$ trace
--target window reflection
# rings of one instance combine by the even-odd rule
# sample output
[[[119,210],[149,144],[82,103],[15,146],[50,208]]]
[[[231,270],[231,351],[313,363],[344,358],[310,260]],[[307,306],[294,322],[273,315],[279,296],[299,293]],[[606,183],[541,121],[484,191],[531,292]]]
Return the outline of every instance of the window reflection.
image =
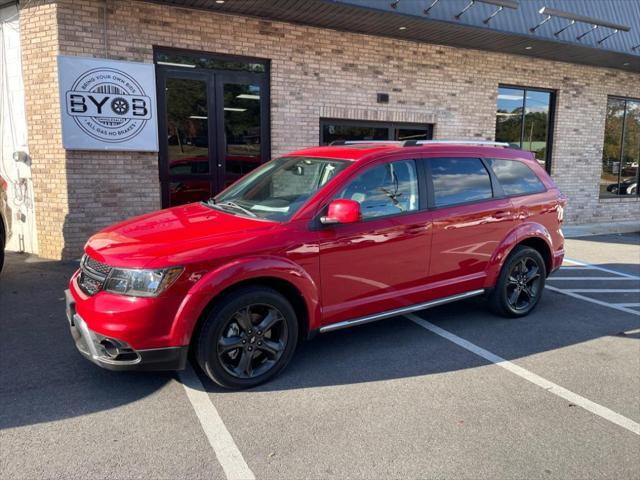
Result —
[[[522,118],[524,110],[524,91],[507,88],[499,88],[498,97],[496,119],[496,141],[511,143],[521,146],[522,124]]]
[[[479,159],[471,158],[460,159],[452,158],[435,158],[430,160],[431,175],[433,182],[435,205],[438,207],[463,203],[492,198],[492,189],[489,174]]]
[[[388,127],[380,127],[338,124],[325,124],[322,126],[323,132],[323,144],[330,144],[335,141],[341,141],[339,140],[350,141],[375,140],[389,140]]]
[[[171,174],[209,173],[208,124],[207,87],[206,81],[169,78],[166,82],[167,123],[168,155],[169,170]]]
[[[157,52],[155,56],[156,62],[161,65],[182,67],[187,68],[198,68],[239,71],[245,71],[263,73],[267,70],[264,63],[258,62],[250,62],[238,60],[230,60],[203,55],[195,53]]]
[[[546,158],[548,123],[550,100],[550,92],[526,91],[525,106],[524,129],[522,143],[522,148],[534,153],[536,159],[544,166]]]
[[[638,195],[638,168],[640,161],[640,100],[636,100],[616,98],[608,98],[603,151],[602,170],[600,186],[600,197],[615,197],[629,195]]]
[[[169,206],[174,206],[186,204],[205,200],[211,197],[211,183],[207,180],[188,180],[184,181],[169,182]]]
[[[371,168],[349,183],[335,198],[351,199],[360,203],[362,218],[373,218],[417,210],[419,206],[417,175],[414,160],[398,161]]]
[[[549,145],[550,117],[553,97],[552,92],[520,88],[499,87],[498,92],[496,119],[496,141],[511,143],[518,145],[522,149],[533,152],[540,165],[549,167],[548,162],[550,158]]]
[[[224,122],[225,144],[225,187],[232,183],[261,164],[261,121],[260,100],[261,90],[259,85],[227,83],[224,86]]]
[[[418,140],[428,140],[432,138],[432,125],[428,124],[420,125],[414,125],[398,123],[391,123],[349,120],[321,119],[321,145],[327,145],[337,141],[378,141],[395,140],[399,141]]]

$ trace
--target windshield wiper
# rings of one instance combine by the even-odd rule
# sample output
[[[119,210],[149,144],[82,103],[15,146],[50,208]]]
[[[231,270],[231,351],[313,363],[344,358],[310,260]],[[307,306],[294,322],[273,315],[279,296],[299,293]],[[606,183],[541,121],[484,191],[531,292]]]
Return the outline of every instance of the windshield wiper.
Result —
[[[217,203],[217,201],[214,205],[218,207],[225,207],[225,206],[234,208],[252,217],[257,217],[257,214],[246,208],[241,206],[236,203],[232,201],[224,201],[226,202]]]

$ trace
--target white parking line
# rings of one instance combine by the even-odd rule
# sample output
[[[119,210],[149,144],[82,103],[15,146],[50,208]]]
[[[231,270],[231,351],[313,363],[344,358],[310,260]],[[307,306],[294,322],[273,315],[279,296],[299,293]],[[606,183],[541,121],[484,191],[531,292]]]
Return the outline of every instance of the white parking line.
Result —
[[[615,270],[610,269],[587,263],[576,260],[565,258],[564,261],[578,266],[579,267],[562,266],[563,269],[584,267],[586,269],[592,269],[601,271],[615,274],[621,276],[633,279],[640,280],[640,276],[629,274]]]
[[[589,297],[570,291],[563,289],[558,288],[547,284],[544,288],[552,291],[563,294],[592,303],[617,310],[634,315],[640,316],[640,312],[628,308]]]
[[[406,314],[405,317],[422,327],[491,362],[532,383],[596,415],[628,430],[640,436],[640,424],[599,404],[566,389],[495,354],[476,345],[413,314]]]
[[[613,305],[624,307],[640,307],[640,303],[617,303]]]
[[[626,278],[622,277],[586,277],[588,276],[582,277],[558,277],[554,276],[549,278],[550,281],[564,280],[565,281],[578,281],[582,280],[599,281],[632,281],[633,279]]]
[[[634,315],[640,316],[639,311],[628,308],[634,305],[630,303],[622,303],[608,302],[592,298],[581,294],[596,293],[633,293],[640,292],[640,289],[616,289],[596,288],[592,289],[586,288],[574,289],[570,288],[570,284],[563,284],[566,288],[561,288],[551,285],[558,280],[589,280],[601,282],[627,280],[640,280],[640,277],[626,273],[587,263],[572,259],[565,258],[564,261],[573,264],[569,266],[563,265],[560,268],[565,271],[584,271],[593,270],[605,272],[616,275],[611,277],[549,277],[549,282],[545,288],[555,292],[567,295],[571,297]]]
[[[184,371],[180,371],[178,375],[211,446],[228,480],[255,480],[255,476],[248,466],[211,400],[202,383],[190,365]]]
[[[577,289],[573,289],[569,288],[564,291],[579,293],[636,293],[640,293],[640,289],[591,289],[587,288]]]

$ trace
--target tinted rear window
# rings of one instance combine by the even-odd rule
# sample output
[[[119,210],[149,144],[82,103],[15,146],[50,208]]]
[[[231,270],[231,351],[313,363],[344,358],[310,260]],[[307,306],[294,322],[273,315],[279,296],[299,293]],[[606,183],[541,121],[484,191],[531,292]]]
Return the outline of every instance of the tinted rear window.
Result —
[[[468,158],[435,158],[429,160],[434,191],[435,205],[439,207],[488,199],[492,198],[492,190],[490,177],[480,159]]]
[[[510,160],[490,159],[488,163],[495,174],[505,194],[511,196],[538,193],[544,191],[545,187],[532,170],[526,165],[520,161]]]

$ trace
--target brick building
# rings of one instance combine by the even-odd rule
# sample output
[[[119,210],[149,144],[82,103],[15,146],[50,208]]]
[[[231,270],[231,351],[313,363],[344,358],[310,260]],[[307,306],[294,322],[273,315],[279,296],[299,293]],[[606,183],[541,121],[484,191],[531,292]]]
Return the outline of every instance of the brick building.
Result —
[[[23,89],[13,88],[24,98],[26,145],[14,149],[28,151],[30,170],[24,191],[33,195],[34,225],[22,233],[34,237],[25,247],[49,258],[77,258],[87,237],[104,226],[141,213],[210,195],[263,161],[294,149],[340,139],[479,139],[508,141],[533,151],[570,199],[567,221],[574,224],[602,222],[640,222],[640,201],[637,185],[640,152],[640,3],[620,0],[525,1],[407,0],[399,1],[320,0],[224,1],[25,0],[0,4],[1,10],[14,9],[16,15],[1,18],[19,18],[20,58]],[[157,84],[159,152],[72,150],[62,147],[58,55],[124,60],[154,64]],[[4,148],[1,174],[15,180]]]

